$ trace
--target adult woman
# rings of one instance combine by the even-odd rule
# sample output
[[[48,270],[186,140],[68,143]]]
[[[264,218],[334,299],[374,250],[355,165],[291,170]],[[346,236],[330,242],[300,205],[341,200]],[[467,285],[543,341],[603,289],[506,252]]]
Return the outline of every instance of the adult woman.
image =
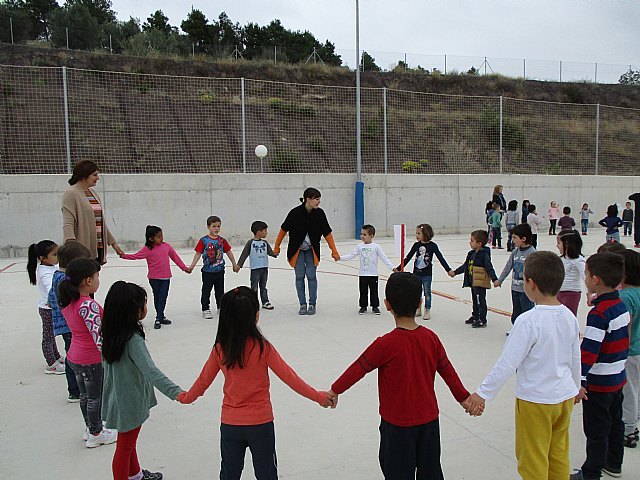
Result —
[[[502,192],[503,190],[503,186],[501,185],[496,185],[493,190],[492,201],[492,202],[497,204],[500,205],[501,211],[505,212],[507,208],[507,205],[506,200]]]
[[[115,239],[108,230],[102,205],[98,196],[92,189],[97,183],[99,179],[98,166],[93,162],[86,159],[77,163],[74,167],[72,176],[69,181],[70,186],[64,193],[62,197],[63,231],[64,241],[76,240],[87,247],[97,261],[101,264],[106,264],[106,246],[111,245],[118,255],[124,253],[118,245]]]
[[[332,258],[337,261],[340,257],[332,235],[332,230],[328,222],[324,211],[319,207],[321,195],[317,189],[310,187],[305,190],[301,199],[301,204],[290,211],[283,223],[277,237],[274,248],[274,253],[278,254],[280,250],[280,245],[286,234],[289,233],[289,242],[287,250],[287,257],[289,264],[295,269],[296,289],[300,305],[299,315],[312,315],[316,313],[317,288],[316,268],[320,260],[320,237],[324,236],[332,252]],[[309,302],[307,306],[305,288],[305,277],[307,278],[309,293]]]

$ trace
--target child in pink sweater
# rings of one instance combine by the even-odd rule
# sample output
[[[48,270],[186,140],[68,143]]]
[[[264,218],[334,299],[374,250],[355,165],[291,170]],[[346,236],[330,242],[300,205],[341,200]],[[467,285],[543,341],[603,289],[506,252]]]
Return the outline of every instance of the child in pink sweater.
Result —
[[[148,266],[148,279],[153,292],[156,315],[154,326],[155,329],[159,329],[163,325],[168,325],[172,323],[171,320],[167,319],[164,313],[170,285],[171,271],[169,258],[182,270],[187,273],[191,273],[191,271],[184,263],[178,254],[171,245],[163,241],[163,233],[161,228],[156,226],[147,225],[145,234],[146,242],[144,247],[134,254],[121,254],[120,258],[128,260],[146,259]]]

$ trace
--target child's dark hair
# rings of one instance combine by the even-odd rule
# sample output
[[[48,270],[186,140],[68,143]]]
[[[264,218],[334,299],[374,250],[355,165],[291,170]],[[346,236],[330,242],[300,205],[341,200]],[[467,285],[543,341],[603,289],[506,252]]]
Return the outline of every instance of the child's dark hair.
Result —
[[[371,237],[375,236],[376,231],[374,226],[369,224],[366,224],[361,227],[361,230],[365,230]]]
[[[428,224],[424,223],[423,224],[419,224],[416,228],[421,230],[421,232],[423,236],[423,241],[426,242],[430,242],[434,236],[434,233],[432,227]]]
[[[536,210],[536,205],[530,203],[528,207],[528,211],[531,213],[535,212]]]
[[[321,194],[320,191],[315,188],[311,187],[308,187],[308,188],[304,190],[303,195],[304,196],[300,198],[300,203],[305,203],[307,199],[316,199],[321,198]]]
[[[624,258],[624,283],[636,287],[640,287],[640,253],[637,252],[631,249],[625,249],[621,254]]]
[[[214,348],[220,348],[220,355],[222,359],[222,363],[228,370],[234,367],[245,368],[245,349],[248,339],[252,338],[255,342],[252,349],[257,342],[261,356],[266,342],[256,323],[256,316],[260,307],[256,292],[245,286],[239,286],[225,293],[221,300],[219,319]]]
[[[530,205],[530,201],[528,199],[524,199],[522,205],[524,207],[528,207]]]
[[[582,254],[581,250],[583,243],[581,236],[579,232],[575,230],[569,230],[559,233],[558,240],[562,243],[563,247],[563,252],[562,256],[566,258],[574,259],[579,258]]]
[[[610,241],[612,242],[607,242],[603,244],[597,249],[597,253],[603,253],[607,252],[610,253],[621,254],[627,248],[619,242],[615,241]]]
[[[563,207],[563,214],[565,215],[569,215],[571,212],[571,208],[567,206]]]
[[[492,201],[490,201],[486,203],[485,207],[485,211],[493,210],[495,205],[496,204]]]
[[[217,216],[213,215],[207,218],[207,227],[211,226],[213,223],[217,223],[215,222],[221,223],[221,219]]]
[[[32,285],[36,285],[36,272],[38,261],[41,257],[47,257],[54,248],[58,245],[51,240],[43,240],[35,244],[36,243],[30,245],[28,251],[28,255],[27,270],[30,282]]]
[[[153,238],[159,233],[163,231],[160,227],[152,225],[147,225],[145,232],[145,246],[149,248],[150,249],[152,249],[154,245],[154,241]]]
[[[526,239],[525,244],[530,244],[532,239],[532,231],[530,225],[525,223],[523,223],[515,226],[512,230],[512,236],[514,235],[524,239]]]
[[[141,314],[144,310],[147,297],[146,291],[138,285],[122,281],[116,281],[109,290],[105,299],[101,330],[102,340],[102,355],[105,361],[110,364],[119,361],[128,342],[134,334],[139,334],[145,339],[144,330],[141,321]]]
[[[548,251],[537,251],[526,257],[524,264],[524,274],[525,280],[530,279],[535,283],[538,289],[543,295],[550,296],[555,296],[559,292],[565,277],[565,272],[563,264],[559,257],[553,253]]]
[[[470,237],[471,236],[475,241],[481,243],[483,247],[487,244],[488,240],[488,235],[487,231],[483,230],[476,230],[472,232],[471,233]]]
[[[586,268],[591,276],[596,276],[600,278],[605,286],[611,288],[616,288],[624,278],[624,260],[623,255],[609,252],[597,253],[589,257],[586,262]]]
[[[612,217],[614,217],[618,215],[618,209],[617,205],[613,204],[611,205],[609,205],[607,209],[607,216]]]
[[[263,221],[254,221],[251,225],[251,231],[254,235],[258,232],[262,230],[268,229],[268,225]]]
[[[517,209],[518,204],[517,200],[510,200],[508,204],[508,210],[511,211],[516,211]]]
[[[66,274],[63,280],[58,284],[58,300],[60,307],[64,308],[72,302],[80,297],[79,287],[83,280],[92,276],[96,273],[100,271],[101,267],[95,260],[91,259],[79,258],[70,262],[66,270]]]
[[[91,259],[92,255],[88,248],[76,240],[69,240],[58,248],[58,257],[59,267],[63,269],[67,268],[71,261],[80,258]]]
[[[422,293],[422,284],[416,275],[408,272],[394,272],[388,279],[385,289],[385,296],[394,314],[398,317],[413,317],[419,305]]]

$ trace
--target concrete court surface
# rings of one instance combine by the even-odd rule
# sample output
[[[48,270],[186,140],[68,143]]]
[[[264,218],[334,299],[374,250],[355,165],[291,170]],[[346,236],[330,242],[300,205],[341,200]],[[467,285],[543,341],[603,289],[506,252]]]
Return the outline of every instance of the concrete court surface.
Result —
[[[84,428],[78,405],[67,403],[65,376],[45,375],[40,345],[41,325],[37,310],[37,289],[29,285],[24,259],[0,259],[0,479],[109,479],[114,445],[87,450],[81,439]],[[357,261],[335,263],[323,242],[323,260],[319,267],[318,315],[311,317],[298,317],[293,271],[286,263],[284,253],[270,263],[269,292],[275,311],[262,311],[260,325],[265,335],[304,379],[318,389],[326,389],[373,339],[394,327],[392,317],[386,312],[381,316],[357,315]],[[376,373],[370,374],[341,396],[336,410],[323,409],[292,391],[273,375],[271,393],[274,408],[280,478],[307,480],[332,479],[369,480],[382,478],[377,459],[379,421]],[[218,479],[220,462],[219,445],[219,422],[222,394],[222,374],[193,406],[182,406],[157,393],[159,404],[141,430],[138,452],[142,467],[164,473],[166,479]],[[442,463],[446,479],[518,479],[514,451],[513,380],[508,383],[495,401],[488,403],[484,416],[471,419],[455,401],[442,380],[436,380],[441,415]],[[474,330],[463,324],[470,314],[469,291],[461,288],[462,276],[450,279],[437,263],[434,267],[433,290],[450,296],[433,295],[432,320],[422,323],[438,333],[467,389],[474,391],[501,352],[510,323],[507,315],[490,311],[487,329]],[[216,319],[204,320],[199,310],[200,276],[196,271],[190,277],[175,268],[166,314],[174,323],[159,330],[152,329],[153,307],[145,321],[148,347],[157,365],[181,387],[188,389],[207,358],[216,330]],[[109,261],[101,273],[101,286],[96,298],[102,303],[111,283],[120,278],[147,286],[145,261],[121,261],[110,251]],[[434,239],[454,269],[464,260],[468,247],[468,235],[437,235]],[[581,406],[575,407],[571,427],[571,466],[577,468],[583,462],[585,443],[581,422]],[[624,479],[640,479],[640,448],[625,450]],[[488,295],[489,307],[510,312],[509,280],[502,289],[492,289]],[[597,227],[585,240],[585,254],[591,254],[604,239],[604,233]],[[248,283],[249,272],[245,267],[238,275],[227,269],[226,288]],[[507,250],[492,250],[494,263],[498,274],[507,259]],[[390,237],[377,239],[393,261],[398,260]],[[539,249],[555,250],[555,238],[541,233]],[[356,240],[337,242],[342,254],[357,244]],[[249,453],[242,479],[254,478]],[[188,263],[193,252],[181,249],[182,258]],[[587,306],[582,304],[579,319],[583,326]],[[383,280],[390,273],[380,264]],[[381,280],[380,291],[382,297],[385,283]],[[233,246],[237,257],[241,246]]]

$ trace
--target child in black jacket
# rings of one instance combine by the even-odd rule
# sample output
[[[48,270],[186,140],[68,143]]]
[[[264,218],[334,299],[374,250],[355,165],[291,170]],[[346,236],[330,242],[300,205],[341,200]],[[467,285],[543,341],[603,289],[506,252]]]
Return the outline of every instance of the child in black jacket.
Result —
[[[448,274],[452,277],[462,273],[464,274],[463,287],[470,287],[472,296],[473,306],[472,316],[464,323],[471,324],[473,328],[482,328],[487,326],[487,312],[486,293],[487,289],[491,288],[491,281],[496,281],[497,277],[491,262],[491,253],[486,244],[488,240],[488,235],[486,231],[480,230],[476,230],[471,233],[469,244],[471,248],[464,263],[464,264]]]

